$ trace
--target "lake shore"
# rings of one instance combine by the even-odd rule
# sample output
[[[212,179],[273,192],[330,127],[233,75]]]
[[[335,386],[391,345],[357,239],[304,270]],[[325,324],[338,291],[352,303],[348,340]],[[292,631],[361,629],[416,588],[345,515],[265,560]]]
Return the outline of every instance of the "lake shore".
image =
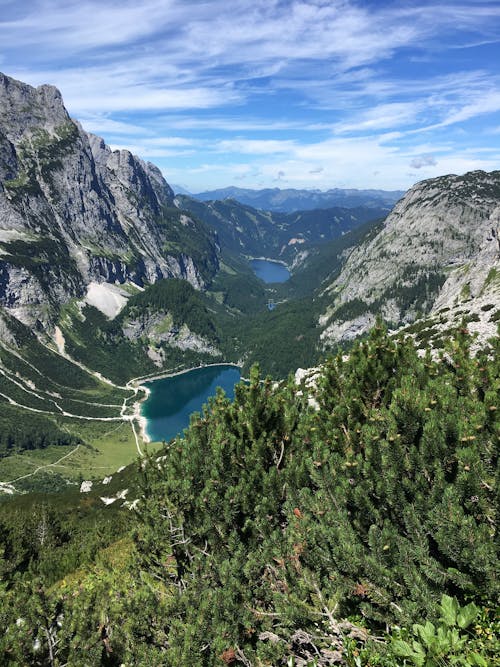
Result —
[[[144,397],[140,399],[133,404],[133,420],[136,421],[139,427],[139,434],[144,444],[151,442],[151,440],[147,433],[147,429],[148,423],[146,418],[142,414],[142,404],[147,401],[151,393],[150,389],[144,385],[137,385],[137,390],[142,389],[145,393]]]
[[[290,270],[289,265],[283,260],[266,257],[263,256],[259,257],[255,257],[251,256],[253,257],[248,257],[249,261],[256,260],[269,262],[279,264],[285,267],[289,270]]]

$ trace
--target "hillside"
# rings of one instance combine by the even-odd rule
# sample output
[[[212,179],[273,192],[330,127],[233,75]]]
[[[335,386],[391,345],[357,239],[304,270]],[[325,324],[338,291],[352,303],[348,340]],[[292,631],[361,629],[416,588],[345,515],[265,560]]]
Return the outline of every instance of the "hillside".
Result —
[[[483,340],[495,335],[500,304],[500,246],[499,241],[500,219],[500,171],[488,173],[478,171],[459,176],[446,176],[421,182],[414,186],[394,208],[377,235],[352,250],[339,276],[327,286],[325,292],[330,304],[320,319],[324,328],[322,338],[326,346],[350,339],[365,332],[373,323],[378,312],[394,327],[410,323],[422,315],[441,316],[440,331],[465,317],[469,319],[471,330],[478,333]]]
[[[0,74],[0,244],[2,252],[0,263],[0,305],[29,325],[39,322],[49,333],[57,320],[59,307],[73,297],[84,298],[91,283],[130,283],[141,286],[161,278],[175,277],[184,278],[198,288],[202,287],[218,268],[214,237],[206,227],[179,211],[173,204],[173,193],[155,166],[140,160],[127,151],[111,151],[101,139],[85,132],[67,114],[59,92],[51,86],[42,86],[36,89]]]
[[[190,197],[177,196],[175,200],[180,207],[188,211],[216,231],[222,249],[238,254],[279,259],[294,268],[300,265],[313,247],[329,242],[370,221],[385,218],[387,211],[382,205],[376,206],[338,207],[309,210],[301,210],[290,213],[284,213],[260,210],[231,199],[200,202]]]
[[[0,451],[0,478],[8,491],[29,489],[34,469],[42,487],[44,475],[53,489],[78,480],[79,474],[114,470],[141,451],[133,421],[134,403],[144,394],[126,383],[132,378],[154,372],[165,362],[168,367],[195,364],[214,353],[213,341],[204,341],[179,318],[175,307],[156,320],[175,318],[172,328],[163,323],[161,336],[152,331],[150,338],[134,335],[134,318],[126,302],[161,280],[181,279],[191,292],[204,289],[219,269],[219,252],[214,232],[176,207],[172,191],[157,168],[125,151],[111,151],[100,138],[84,132],[78,123],[69,117],[58,90],[47,84],[36,89],[2,74],[0,78],[0,417],[4,429]],[[71,454],[72,469],[56,463]],[[115,319],[124,308],[127,315]]]
[[[411,339],[395,341],[378,324],[366,341],[354,345],[348,358],[329,359],[317,372],[313,383],[262,381],[256,368],[237,389],[234,404],[219,393],[184,435],[142,463],[141,470],[100,483],[82,500],[66,494],[63,506],[49,497],[39,505],[0,506],[0,547],[3,584],[0,617],[5,631],[0,640],[2,664],[142,665],[208,667],[223,665],[398,667],[402,665],[456,665],[484,667],[495,664],[500,652],[498,617],[498,512],[499,360],[498,339],[472,359],[469,334],[461,333],[438,359],[420,355]]]

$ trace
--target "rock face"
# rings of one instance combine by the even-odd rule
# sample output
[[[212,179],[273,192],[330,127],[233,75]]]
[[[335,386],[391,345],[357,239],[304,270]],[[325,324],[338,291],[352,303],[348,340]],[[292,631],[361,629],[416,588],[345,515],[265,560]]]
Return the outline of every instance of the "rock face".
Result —
[[[58,89],[45,85],[35,89],[0,73],[0,304],[25,323],[32,325],[38,320],[43,326],[50,325],[59,306],[73,297],[82,297],[90,283],[134,283],[140,286],[164,278],[176,277],[187,279],[195,288],[202,288],[217,269],[217,249],[214,236],[205,226],[179,211],[174,205],[173,192],[154,165],[142,161],[127,151],[111,151],[100,138],[87,133],[68,116]]]
[[[500,171],[488,173],[478,171],[459,176],[450,175],[421,182],[414,186],[396,206],[386,220],[383,229],[373,238],[353,250],[339,276],[327,289],[332,305],[319,321],[325,328],[321,337],[326,344],[348,339],[367,330],[378,313],[395,326],[411,322],[420,314],[435,313],[441,310],[479,313],[478,318],[486,320],[488,311],[500,307]],[[495,326],[488,327],[493,336]]]

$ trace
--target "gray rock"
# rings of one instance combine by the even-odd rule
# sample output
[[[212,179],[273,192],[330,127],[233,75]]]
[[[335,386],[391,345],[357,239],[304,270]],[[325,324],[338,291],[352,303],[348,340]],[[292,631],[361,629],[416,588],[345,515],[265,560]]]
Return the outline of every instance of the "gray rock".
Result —
[[[190,247],[200,246],[210,258],[211,265],[200,266],[195,257],[184,249],[181,241],[187,218],[174,205],[174,194],[157,167],[134,156],[128,151],[111,151],[100,138],[86,132],[69,117],[58,90],[51,86],[32,87],[0,74],[0,305],[22,314],[23,322],[32,323],[41,315],[32,306],[45,303],[44,325],[56,320],[59,307],[73,297],[83,297],[90,282],[132,282],[142,285],[164,278],[184,278],[198,289],[204,288],[207,275],[217,269],[217,247],[209,232],[196,222],[190,221]]]
[[[417,183],[396,206],[386,220],[383,229],[372,239],[353,249],[338,277],[325,291],[331,298],[332,304],[319,320],[324,328],[322,338],[326,345],[366,332],[372,323],[374,315],[378,313],[395,325],[411,322],[420,314],[431,313],[443,308],[457,309],[465,303],[467,312],[476,312],[486,300],[499,306],[500,245],[500,171],[489,173],[478,171],[459,176],[450,175]],[[356,316],[350,315],[356,306]]]

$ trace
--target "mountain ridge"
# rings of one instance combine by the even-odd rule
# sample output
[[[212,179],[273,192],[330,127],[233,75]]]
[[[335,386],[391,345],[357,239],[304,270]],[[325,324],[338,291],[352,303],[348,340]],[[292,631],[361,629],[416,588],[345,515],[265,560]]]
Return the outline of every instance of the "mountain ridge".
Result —
[[[500,172],[474,171],[461,176],[449,175],[423,181],[415,185],[393,209],[376,237],[352,250],[339,276],[326,289],[333,303],[320,319],[327,326],[321,337],[326,342],[344,340],[363,333],[373,324],[376,312],[395,325],[412,323],[419,314],[434,314],[443,309],[450,311],[447,321],[462,308],[480,318],[483,326],[471,326],[484,336],[495,334],[495,325],[481,308],[489,303],[498,308],[500,301],[499,273],[500,269]]]
[[[373,189],[351,189],[333,188],[325,191],[312,189],[299,189],[289,188],[285,189],[275,188],[253,189],[230,186],[228,187],[191,194],[193,198],[205,201],[233,199],[258,209],[289,213],[300,210],[308,210],[337,207],[351,208],[362,206],[379,209],[383,208],[388,212],[396,202],[404,195],[404,191],[389,191]]]
[[[32,87],[0,74],[0,243],[2,250],[0,262],[1,303],[32,325],[38,319],[47,324],[54,319],[43,309],[43,300],[59,306],[70,297],[83,296],[81,288],[92,282],[130,282],[140,285],[165,277],[183,277],[200,289],[217,268],[216,239],[203,225],[176,209],[173,203],[173,193],[158,168],[135,157],[128,151],[111,151],[100,138],[86,132],[69,117],[58,90],[51,86]],[[60,260],[52,266],[52,280],[40,280],[35,264],[44,251],[47,257],[55,253]],[[181,240],[188,235],[195,252],[185,252],[189,242]]]

